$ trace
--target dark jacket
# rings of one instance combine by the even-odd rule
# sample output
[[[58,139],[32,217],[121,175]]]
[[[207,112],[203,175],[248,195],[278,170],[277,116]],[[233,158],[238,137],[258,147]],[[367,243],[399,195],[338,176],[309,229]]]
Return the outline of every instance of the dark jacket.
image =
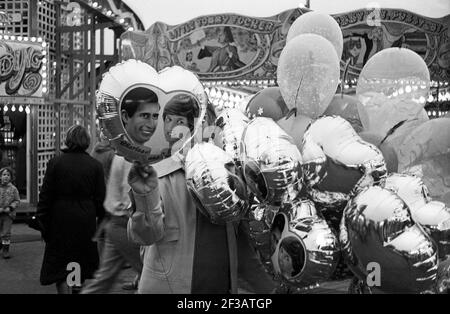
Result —
[[[49,160],[40,193],[37,209],[37,213],[41,218],[44,229],[42,233],[46,244],[40,278],[41,284],[48,285],[65,279],[68,273],[66,269],[68,264],[72,262],[78,262],[81,268],[81,279],[90,278],[98,266],[98,254],[96,245],[92,240],[96,230],[96,218],[102,218],[104,214],[103,203],[105,195],[105,185],[102,165],[96,160],[84,152],[68,152]]]

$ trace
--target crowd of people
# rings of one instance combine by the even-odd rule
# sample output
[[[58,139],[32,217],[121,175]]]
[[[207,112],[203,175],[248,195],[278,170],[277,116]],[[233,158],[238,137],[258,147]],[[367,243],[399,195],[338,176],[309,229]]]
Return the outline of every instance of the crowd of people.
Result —
[[[155,166],[133,163],[118,155],[108,141],[99,141],[89,154],[90,138],[86,129],[80,125],[71,126],[66,134],[65,147],[60,155],[49,160],[39,196],[36,218],[45,243],[45,250],[40,275],[40,284],[45,285],[55,285],[58,293],[76,293],[87,294],[110,293],[124,267],[129,264],[136,273],[135,279],[123,288],[136,289],[136,293],[238,293],[238,282],[245,282],[247,288],[256,293],[270,293],[278,286],[266,271],[250,242],[248,225],[246,221],[224,225],[213,224],[198,209],[187,188],[184,169],[180,164],[167,157],[171,155],[173,146],[179,139],[171,131],[177,126],[186,126],[192,131],[200,112],[199,106],[194,98],[184,95],[177,95],[162,108],[155,93],[147,88],[136,88],[127,93],[121,103],[121,116],[125,131],[135,143],[142,145],[152,137],[157,127],[160,113],[162,114],[164,136],[170,146],[160,154],[168,161]],[[6,198],[3,189],[13,189],[2,169],[1,209],[0,218],[3,224],[8,224],[6,218],[16,205],[12,198]],[[81,271],[81,286],[69,285],[67,279],[69,272],[67,265],[74,262],[79,263]],[[6,235],[2,231],[2,240],[4,247],[9,243]],[[214,111],[208,110],[207,117],[214,121]],[[11,209],[7,215],[6,208]]]

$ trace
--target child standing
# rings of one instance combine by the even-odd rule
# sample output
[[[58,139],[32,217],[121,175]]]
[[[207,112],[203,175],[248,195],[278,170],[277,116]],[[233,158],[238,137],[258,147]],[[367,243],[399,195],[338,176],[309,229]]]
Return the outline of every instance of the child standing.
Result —
[[[8,167],[3,167],[5,168],[0,169],[0,234],[1,242],[0,247],[2,250],[3,258],[6,259],[10,258],[9,252],[11,233],[12,222],[15,217],[16,213],[15,211],[20,201],[19,194],[17,189],[11,182],[13,174],[12,169]]]

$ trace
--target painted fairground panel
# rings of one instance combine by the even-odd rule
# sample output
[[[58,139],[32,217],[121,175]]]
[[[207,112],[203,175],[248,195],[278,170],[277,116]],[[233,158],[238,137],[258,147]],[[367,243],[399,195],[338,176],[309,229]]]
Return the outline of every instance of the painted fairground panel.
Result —
[[[348,72],[350,76],[358,76],[363,67],[372,56],[383,49],[394,47],[411,49],[420,55],[425,61],[434,75],[442,79],[448,77],[449,66],[448,37],[448,17],[441,19],[430,19],[404,10],[388,9],[381,9],[376,20],[371,15],[374,11],[366,10],[361,10],[334,16],[341,27],[344,39],[343,52],[341,66],[349,65]],[[446,45],[448,51],[443,53]]]
[[[26,42],[13,40],[3,38],[0,42],[0,100],[10,103],[23,103],[42,102],[47,90],[47,75],[48,69],[46,56],[47,52],[46,45],[39,42]]]
[[[301,15],[309,11],[305,9],[292,9],[271,17],[255,18],[233,14],[224,14],[203,16],[178,25],[172,26],[159,22],[154,24],[145,32],[127,32],[122,35],[122,60],[133,58],[147,62],[158,70],[168,66],[178,65],[197,73],[201,79],[207,80],[248,79],[276,79],[276,70],[280,54],[286,43],[286,36],[293,22]],[[450,16],[438,19],[429,18],[400,9],[379,9],[375,17],[373,8],[332,15],[341,27],[344,38],[343,56],[341,62],[341,71],[348,70],[348,78],[357,77],[367,60],[380,50],[392,47],[408,47],[423,57],[429,68],[433,80],[448,80],[450,71],[450,49],[449,32]]]
[[[179,25],[171,26],[159,22],[154,24],[145,32],[126,32],[122,37],[122,50],[121,59],[126,60],[132,58],[138,59],[148,63],[158,70],[168,66],[179,65],[198,74],[201,79],[232,79],[238,77],[272,79],[276,78],[276,66],[281,51],[285,44],[285,38],[290,27],[297,17],[306,12],[298,9],[283,12],[273,17],[261,18],[256,18],[234,14],[222,14],[207,16],[202,16]]]

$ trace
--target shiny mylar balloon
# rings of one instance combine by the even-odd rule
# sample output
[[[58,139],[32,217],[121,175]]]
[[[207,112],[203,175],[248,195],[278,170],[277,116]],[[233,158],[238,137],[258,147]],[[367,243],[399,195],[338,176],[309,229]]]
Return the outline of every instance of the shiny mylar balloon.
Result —
[[[301,153],[303,158],[303,168],[305,184],[308,188],[308,192],[313,201],[327,208],[332,208],[344,205],[353,193],[364,187],[369,185],[382,183],[387,174],[386,165],[382,153],[375,146],[364,141],[358,136],[347,120],[337,116],[324,116],[313,122],[305,132]]]
[[[248,199],[245,186],[241,180],[234,172],[235,165],[231,157],[221,149],[211,143],[203,143],[197,144],[187,153],[185,166],[187,185],[189,190],[200,211],[210,219],[212,223],[223,224],[235,221],[239,221],[248,210]]]
[[[288,110],[287,106],[281,95],[279,87],[269,87],[260,91],[253,96],[249,102],[246,110],[248,117],[252,118],[255,117],[266,117],[271,118],[275,121],[279,120],[287,114]]]
[[[293,142],[292,138],[288,135],[270,118],[256,118],[248,124],[242,138],[241,155],[246,183],[251,191],[255,194],[258,200],[267,204],[277,206],[286,201],[294,199],[298,194],[302,186],[301,157],[299,150]]]
[[[360,133],[363,129],[360,119],[358,111],[358,104],[359,102],[357,98],[352,96],[346,95],[337,94],[333,96],[333,97],[330,103],[325,111],[323,115],[331,116],[335,115],[340,116],[348,121],[352,126],[357,133]]]
[[[195,139],[194,135],[201,129],[202,121],[206,111],[207,101],[206,94],[201,83],[195,74],[178,66],[169,67],[158,73],[153,67],[139,60],[129,59],[112,67],[104,74],[96,95],[96,106],[102,133],[106,136],[115,148],[117,153],[129,160],[145,163],[154,162],[162,158],[162,151],[167,148],[168,144],[164,136],[162,114],[160,116],[160,120],[150,138],[136,132],[131,132],[133,128],[126,128],[122,110],[126,111],[125,107],[130,100],[126,97],[142,97],[151,94],[153,99],[156,95],[161,114],[164,110],[165,105],[177,98],[191,99],[189,104],[196,107],[195,124],[191,130],[184,126],[184,137],[175,143],[172,147],[172,158],[184,159],[185,154]],[[140,142],[144,141],[145,145]]]
[[[240,162],[240,146],[242,138],[242,135],[245,129],[249,122],[249,120],[239,109],[230,108],[223,111],[217,118],[215,124],[219,129],[218,133],[215,137],[214,142],[232,157],[235,163]]]
[[[400,147],[396,147],[399,160],[399,171],[406,172],[421,177],[428,189],[432,200],[441,201],[450,206],[450,119],[446,118],[439,118],[430,120],[420,125],[412,131],[403,141]]]
[[[379,271],[377,281],[380,290],[389,293],[419,293],[433,290],[436,280],[438,260],[438,249],[435,243],[419,224],[414,222],[404,201],[393,192],[378,186],[372,186],[365,189],[348,202],[344,212],[340,233],[340,240],[349,266],[361,280],[367,280],[368,276],[374,269]]]
[[[342,55],[343,47],[343,35],[340,26],[332,16],[318,12],[314,11],[303,14],[294,21],[288,32],[286,41],[287,43],[298,35],[311,33],[319,35],[331,42],[340,61]]]
[[[278,120],[277,123],[285,132],[293,138],[294,142],[300,150],[303,141],[303,137],[306,130],[308,126],[312,120],[308,117],[298,114],[293,114],[287,117],[284,117]]]
[[[445,258],[450,257],[450,210],[444,203],[436,201],[432,201],[429,195],[427,188],[420,178],[414,176],[403,174],[390,174],[386,180],[385,188],[390,190],[397,194],[408,206],[413,220],[423,226],[426,231],[435,241],[438,245],[440,258]]]
[[[417,116],[424,106],[428,95],[430,83],[430,76],[428,68],[422,57],[413,51],[405,48],[387,48],[377,53],[368,60],[360,74],[356,90],[357,96],[361,104],[358,108],[362,124],[366,131],[375,132],[385,136],[389,130],[398,123],[402,121],[411,119]]]
[[[381,151],[386,163],[388,173],[393,173],[398,171],[398,160],[397,155],[395,150],[390,143],[384,142],[382,143],[384,137],[376,133],[373,133],[365,131],[358,134],[363,140],[374,145]]]
[[[299,114],[315,119],[322,115],[330,102],[334,94],[339,83],[340,71],[339,60],[331,43],[321,36],[314,34],[303,34],[295,37],[286,44],[279,58],[277,70],[278,83],[282,95],[289,109],[297,108]]]
[[[280,276],[283,280],[298,287],[307,287],[328,280],[334,271],[336,267],[339,254],[338,241],[336,237],[324,219],[318,215],[312,202],[308,200],[297,200],[283,206],[275,217],[272,224],[271,229],[272,264],[276,275]]]

